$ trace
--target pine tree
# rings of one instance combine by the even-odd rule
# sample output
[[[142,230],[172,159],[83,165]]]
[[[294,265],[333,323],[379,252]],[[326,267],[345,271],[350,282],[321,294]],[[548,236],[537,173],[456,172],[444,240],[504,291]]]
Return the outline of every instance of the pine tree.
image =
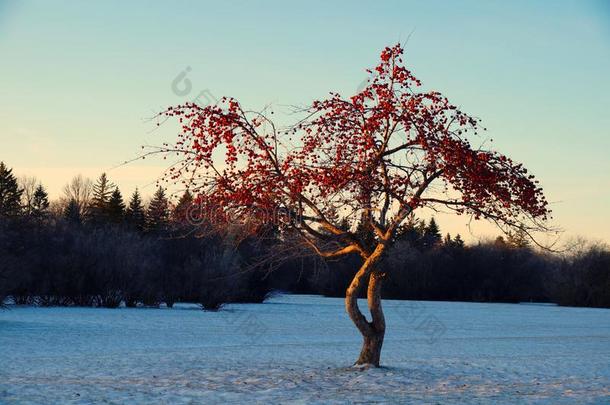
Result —
[[[72,224],[82,224],[82,217],[80,208],[79,204],[76,199],[72,198],[65,207],[63,215],[66,220],[67,221]]]
[[[449,247],[453,245],[453,241],[451,237],[450,233],[447,233],[443,241],[443,243],[444,245]]]
[[[147,212],[146,227],[149,232],[162,232],[167,230],[170,213],[169,206],[169,202],[166,196],[163,188],[159,187],[155,193],[149,205]]]
[[[398,231],[395,237],[395,241],[407,241],[410,245],[419,249],[422,243],[425,224],[422,220],[417,219],[414,215],[410,214],[404,224],[400,226]]]
[[[512,232],[507,233],[507,242],[510,246],[521,249],[528,248],[530,245],[527,233],[521,229],[516,230],[518,231]]]
[[[441,236],[440,229],[434,218],[433,216],[424,230],[424,235],[432,237],[437,240],[441,240]]]
[[[142,203],[141,197],[137,188],[136,188],[130,200],[129,205],[126,210],[125,215],[125,221],[129,227],[140,232],[144,230],[146,225],[146,216],[145,209]]]
[[[21,196],[23,191],[18,186],[17,180],[12,173],[12,169],[7,168],[3,162],[0,162],[0,216],[14,217],[21,213]]]
[[[188,223],[188,211],[193,203],[193,197],[191,193],[187,189],[179,200],[172,213],[172,220],[179,224],[184,224]]]
[[[424,241],[424,248],[430,248],[436,246],[442,239],[441,232],[440,234],[440,229],[437,224],[434,218],[432,218],[428,224],[424,229],[423,233]]]
[[[102,173],[95,184],[93,186],[93,190],[90,208],[89,211],[89,220],[91,224],[98,225],[110,222],[109,204],[115,185],[108,180],[106,173]]]
[[[32,216],[37,219],[43,219],[47,217],[49,213],[49,208],[50,204],[48,198],[48,194],[42,185],[43,184],[39,184],[36,189],[34,193],[32,198],[30,211]]]
[[[125,211],[125,204],[121,192],[117,186],[112,193],[108,203],[108,218],[111,223],[118,224],[122,223],[124,219]]]
[[[455,249],[462,249],[464,246],[464,242],[461,237],[459,233],[453,238],[451,237],[449,233],[448,233],[445,238],[443,242],[443,244],[446,248]]]
[[[461,248],[463,248],[465,244],[460,234],[457,234],[455,238],[453,239],[453,243],[456,247]]]

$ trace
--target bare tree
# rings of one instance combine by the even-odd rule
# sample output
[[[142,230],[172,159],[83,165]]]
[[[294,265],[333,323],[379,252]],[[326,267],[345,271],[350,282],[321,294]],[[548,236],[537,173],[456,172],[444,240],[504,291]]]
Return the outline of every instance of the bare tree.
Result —
[[[89,207],[91,198],[93,185],[90,179],[86,178],[79,174],[72,179],[69,183],[64,186],[61,201],[65,208],[71,200],[75,201],[79,208],[81,215],[85,214]]]
[[[30,214],[32,207],[32,203],[34,198],[34,194],[38,185],[40,184],[39,180],[33,176],[29,176],[23,175],[18,180],[19,186],[23,191],[22,196],[21,194],[22,205],[26,214]]]

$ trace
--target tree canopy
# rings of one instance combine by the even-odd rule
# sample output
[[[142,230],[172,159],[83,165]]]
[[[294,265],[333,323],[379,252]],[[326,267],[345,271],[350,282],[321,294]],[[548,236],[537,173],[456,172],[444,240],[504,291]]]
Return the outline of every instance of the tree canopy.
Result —
[[[311,106],[301,111],[305,118],[289,128],[278,128],[266,112],[256,112],[246,109],[235,98],[225,97],[216,105],[201,106],[191,103],[168,108],[162,115],[179,119],[182,130],[176,143],[163,150],[168,153],[182,153],[184,159],[167,172],[168,177],[186,183],[196,193],[198,201],[210,210],[230,211],[230,217],[263,215],[274,218],[277,212],[287,213],[289,219],[283,223],[296,228],[313,248],[323,254],[341,254],[355,251],[365,256],[371,252],[352,233],[343,229],[331,219],[332,213],[340,212],[342,216],[364,213],[378,240],[390,240],[396,230],[410,213],[422,207],[440,208],[493,221],[504,230],[519,229],[527,233],[539,229],[549,214],[546,200],[538,183],[522,165],[497,152],[473,147],[468,139],[481,130],[479,120],[461,111],[439,92],[419,90],[421,83],[403,64],[403,48],[397,45],[382,50],[379,64],[369,72],[376,73],[363,90],[349,98],[333,92],[328,99],[314,101]],[[331,234],[340,248],[332,252],[324,251],[317,241],[324,240],[319,228]]]

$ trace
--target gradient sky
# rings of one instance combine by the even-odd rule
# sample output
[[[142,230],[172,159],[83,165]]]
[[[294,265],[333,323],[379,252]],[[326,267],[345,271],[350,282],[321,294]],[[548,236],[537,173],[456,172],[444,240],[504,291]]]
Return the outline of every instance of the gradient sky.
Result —
[[[137,186],[150,195],[163,166],[161,161],[144,161],[117,168],[112,167],[137,155],[141,144],[158,144],[172,138],[173,127],[156,131],[148,118],[165,106],[189,100],[205,89],[217,97],[230,94],[255,110],[266,105],[307,104],[332,90],[350,95],[366,77],[364,69],[375,65],[381,48],[409,38],[406,48],[406,63],[429,89],[439,90],[466,112],[482,118],[495,148],[523,163],[540,179],[554,212],[554,224],[564,229],[566,238],[578,235],[610,242],[610,7],[610,1],[388,1],[380,3],[349,1],[289,1],[191,2],[107,1],[94,3],[78,1],[0,1],[0,158],[19,175],[36,175],[56,198],[63,184],[79,172],[92,178],[105,170],[127,195]],[[493,234],[491,227],[475,227],[470,235],[464,227],[467,217],[439,219],[444,231],[466,233],[469,240]],[[172,90],[172,81],[189,66],[192,89],[189,95],[177,95]]]

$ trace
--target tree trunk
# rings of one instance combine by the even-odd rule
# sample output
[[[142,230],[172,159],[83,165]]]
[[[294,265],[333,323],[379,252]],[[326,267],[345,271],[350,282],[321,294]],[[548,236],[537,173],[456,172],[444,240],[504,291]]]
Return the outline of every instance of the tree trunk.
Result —
[[[378,336],[367,337],[363,337],[364,341],[359,357],[355,364],[355,365],[359,365],[366,366],[368,365],[376,367],[380,367],[380,358],[384,335],[384,332],[380,332]]]
[[[372,316],[372,322],[368,322],[371,327],[370,333],[363,335],[364,342],[359,358],[355,365],[372,365],[376,367],[380,367],[380,358],[385,332],[385,318],[382,310],[381,301],[381,288],[383,277],[381,273],[374,271],[370,274],[368,286],[367,295],[368,306]]]
[[[381,287],[383,275],[374,268],[383,251],[384,247],[380,243],[375,250],[365,261],[355,276],[346,292],[346,310],[363,337],[363,346],[359,358],[354,365],[367,365],[376,367],[380,367],[380,356],[385,333],[385,320],[381,305]],[[369,322],[359,309],[357,302],[358,295],[368,277],[367,301],[369,309],[371,313],[372,320]]]

